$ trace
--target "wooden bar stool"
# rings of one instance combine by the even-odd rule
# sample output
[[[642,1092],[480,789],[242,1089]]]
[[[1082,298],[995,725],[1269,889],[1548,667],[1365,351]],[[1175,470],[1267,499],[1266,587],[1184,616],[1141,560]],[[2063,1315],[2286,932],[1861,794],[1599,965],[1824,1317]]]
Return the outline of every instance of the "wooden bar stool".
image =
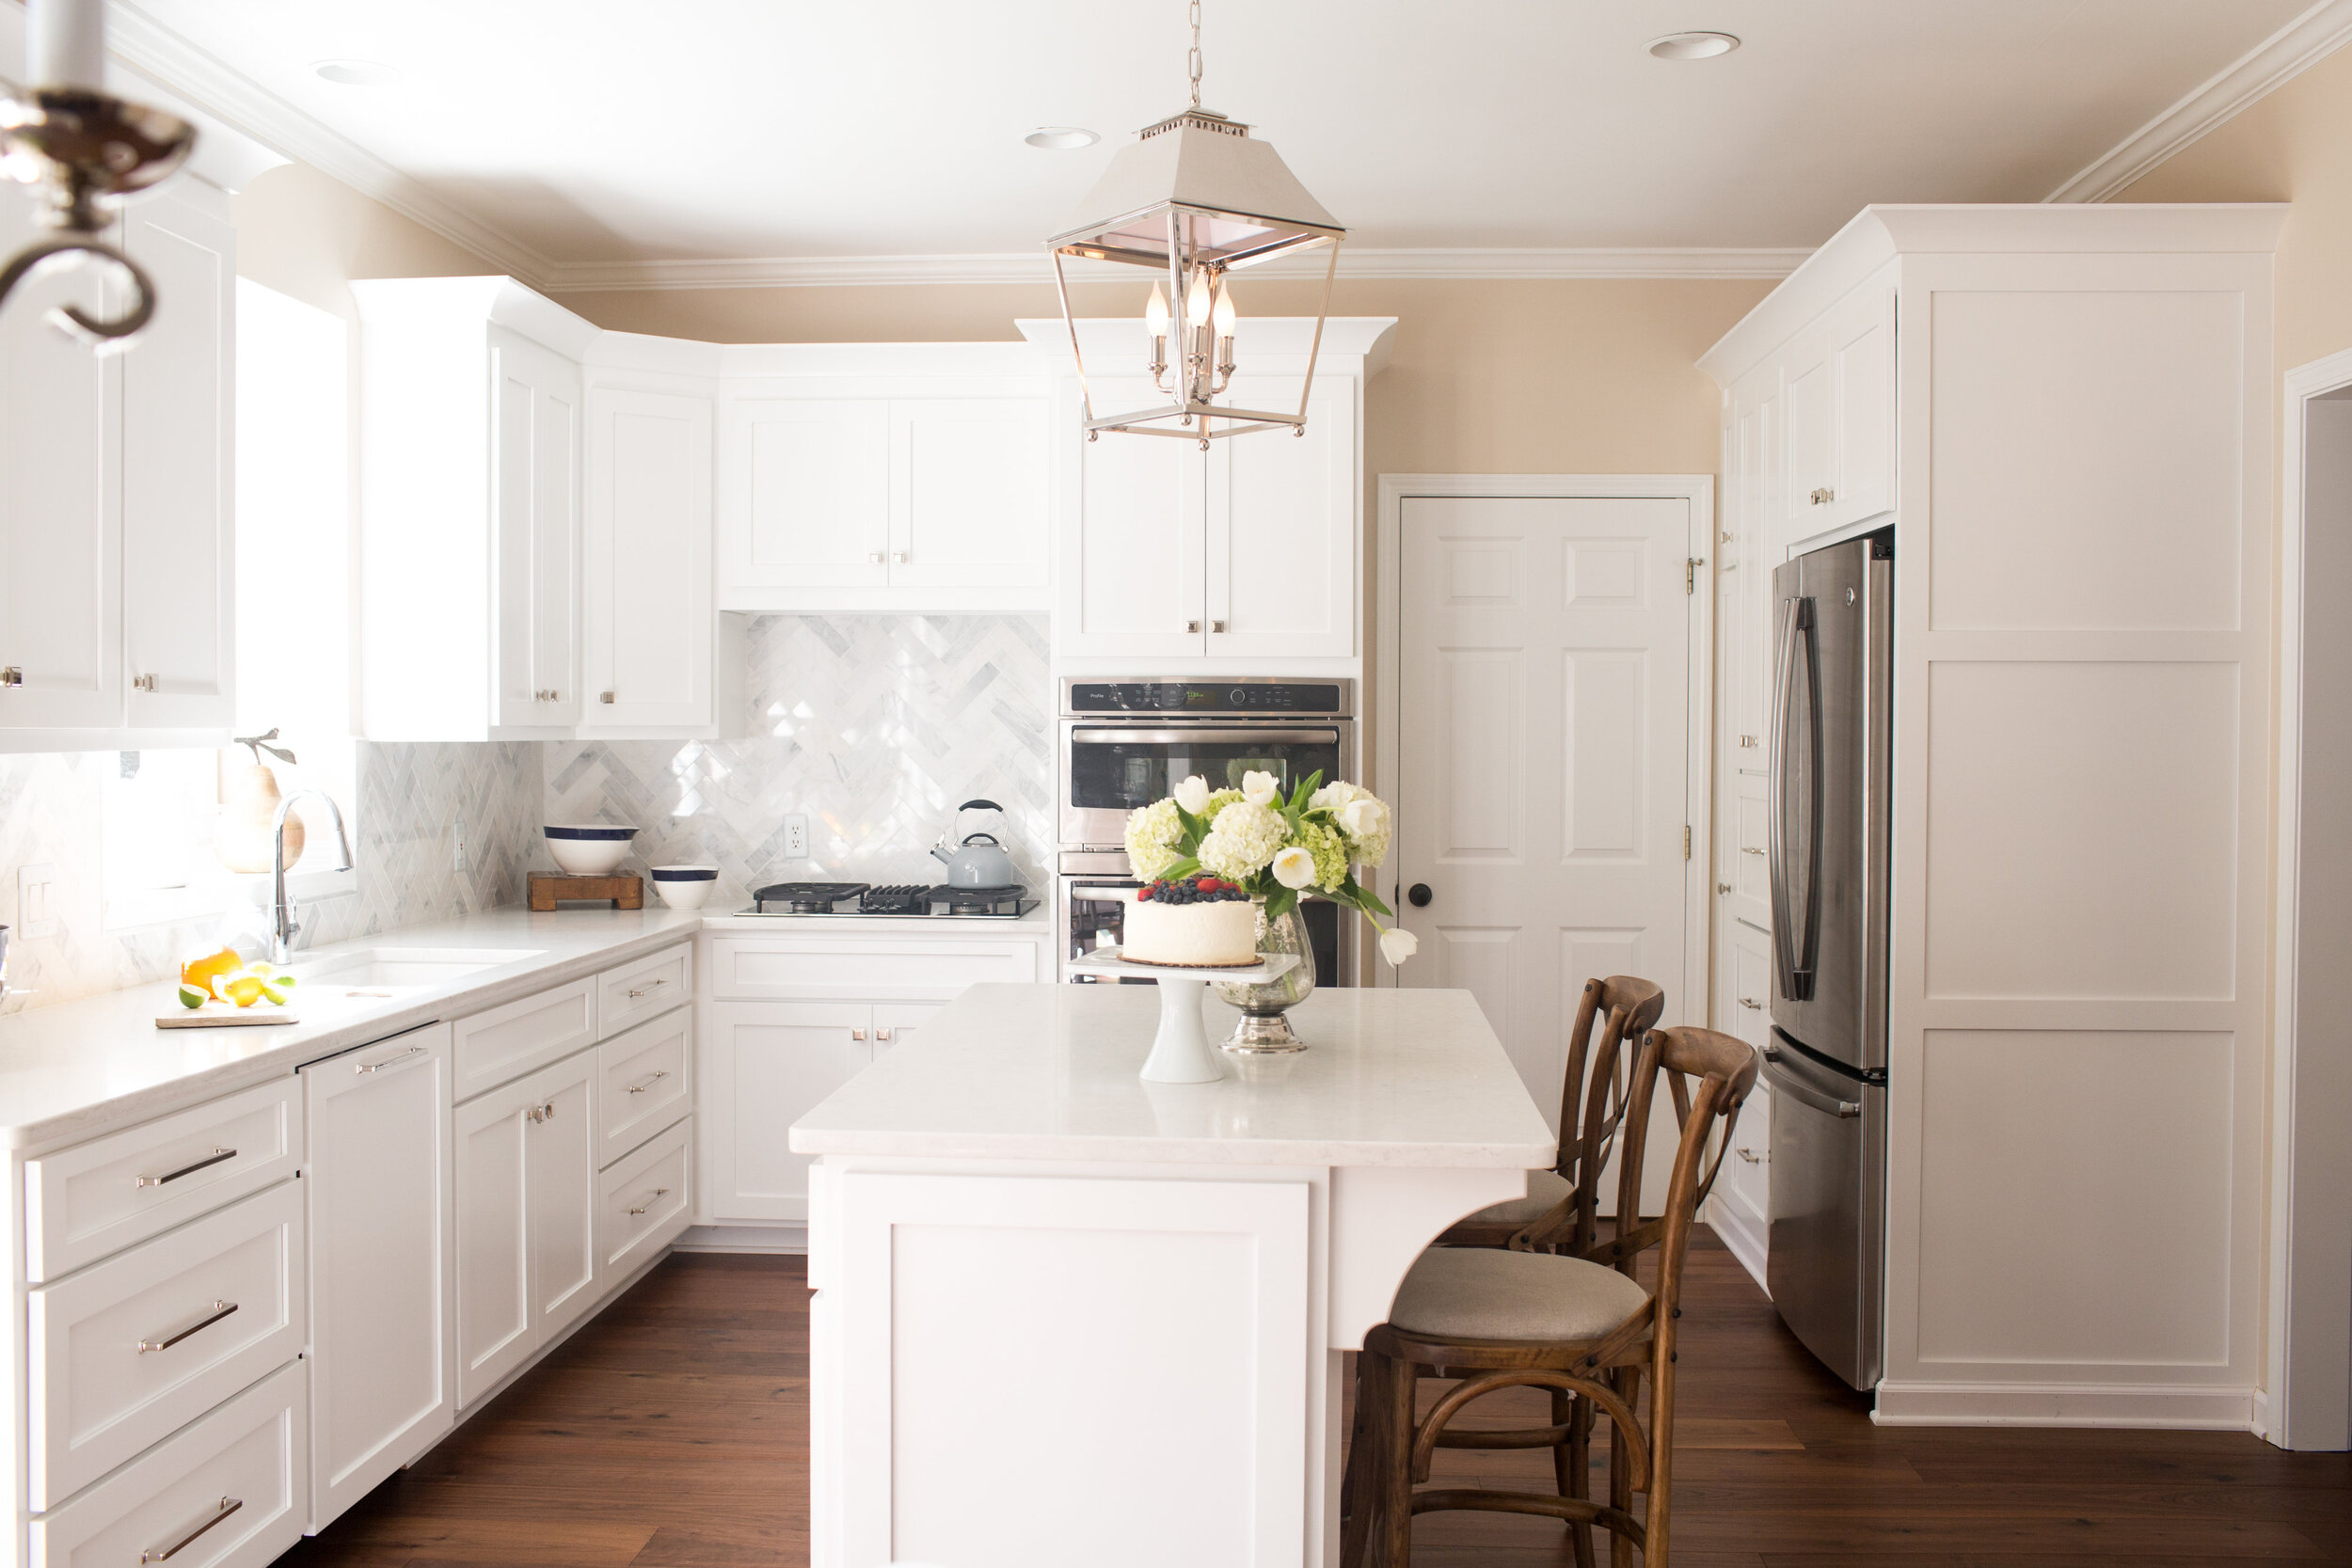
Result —
[[[1585,981],[1571,1030],[1561,1097],[1559,1155],[1552,1169],[1530,1173],[1528,1196],[1486,1208],[1457,1222],[1436,1239],[1439,1246],[1505,1247],[1539,1218],[1568,1250],[1581,1253],[1593,1240],[1600,1176],[1624,1113],[1634,1052],[1625,1042],[1638,1042],[1662,1014],[1663,991],[1655,982],[1627,974]]]
[[[1758,1071],[1754,1049],[1727,1034],[1680,1027],[1644,1035],[1626,1114],[1619,1166],[1618,1234],[1581,1258],[1529,1251],[1432,1247],[1422,1253],[1399,1288],[1390,1321],[1368,1333],[1358,1369],[1358,1429],[1343,1492],[1343,1568],[1409,1568],[1411,1518],[1418,1513],[1463,1509],[1551,1516],[1569,1524],[1579,1564],[1593,1563],[1592,1526],[1611,1531],[1612,1564],[1627,1568],[1638,1548],[1646,1568],[1668,1564],[1676,1341],[1682,1273],[1696,1206],[1718,1172],[1730,1130]],[[1465,1487],[1417,1491],[1437,1447],[1552,1447],[1558,1496]],[[1664,1214],[1645,1224],[1638,1216],[1642,1157],[1656,1085],[1665,1078],[1682,1118]],[[1552,1392],[1553,1424],[1520,1431],[1448,1433],[1448,1422],[1485,1395],[1524,1386]],[[1568,1403],[1608,1415],[1612,1427],[1608,1502],[1589,1497],[1589,1419],[1563,1418]],[[1415,1389],[1421,1375],[1460,1378],[1425,1418],[1417,1418]],[[1637,1258],[1654,1243],[1659,1251],[1654,1290],[1635,1278]],[[1645,1370],[1649,1383],[1647,1433],[1636,1413]],[[1726,1133],[1709,1164],[1706,1149],[1719,1121]],[[1646,1497],[1637,1515],[1633,1493]]]

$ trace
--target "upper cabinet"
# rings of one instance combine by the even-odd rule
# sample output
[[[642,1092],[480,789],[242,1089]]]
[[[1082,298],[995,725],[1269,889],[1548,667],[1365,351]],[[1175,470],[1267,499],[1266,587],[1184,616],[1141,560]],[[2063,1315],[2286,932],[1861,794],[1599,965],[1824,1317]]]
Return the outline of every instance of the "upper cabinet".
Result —
[[[713,410],[710,397],[596,385],[587,391],[586,574],[582,603],[585,702],[580,713],[582,730],[620,729],[639,732],[707,723],[715,711],[711,534]]]
[[[507,328],[493,325],[488,335],[492,384],[490,453],[494,576],[493,723],[506,730],[572,724],[579,718],[580,653],[577,626],[580,578],[580,457],[582,395],[578,366]]]
[[[234,246],[226,192],[186,175],[129,206],[114,238],[151,274],[159,293],[153,323],[126,353],[102,356],[52,325],[51,309],[72,303],[98,312],[120,309],[119,287],[93,271],[76,271],[24,283],[0,313],[0,750],[86,749],[101,745],[224,740],[232,719],[233,604],[232,502]],[[26,202],[0,202],[0,248],[10,253],[32,237]]]
[[[720,604],[734,610],[993,611],[1043,609],[1047,594],[1048,399],[1041,360],[1020,344],[786,345],[722,349],[719,502]]]
[[[1054,425],[1057,451],[1055,653],[1062,660],[1152,658],[1179,673],[1192,660],[1255,664],[1353,660],[1358,655],[1360,586],[1362,385],[1383,364],[1391,318],[1329,321],[1311,390],[1304,377],[1312,320],[1246,319],[1238,344],[1245,368],[1226,395],[1233,406],[1295,410],[1306,392],[1308,420],[1301,433],[1261,432],[1215,439],[1204,452],[1195,440],[1116,433],[1087,439],[1078,381],[1060,322],[1022,322],[1033,341],[1063,356]],[[1081,322],[1091,401],[1098,417],[1166,403],[1140,375],[1104,374],[1142,364],[1145,351],[1139,322]]]
[[[1788,429],[1788,499],[1793,540],[1829,532],[1888,512],[1894,507],[1896,287],[1892,274],[1877,278],[1829,310],[1792,345],[1778,370],[1786,376]]]

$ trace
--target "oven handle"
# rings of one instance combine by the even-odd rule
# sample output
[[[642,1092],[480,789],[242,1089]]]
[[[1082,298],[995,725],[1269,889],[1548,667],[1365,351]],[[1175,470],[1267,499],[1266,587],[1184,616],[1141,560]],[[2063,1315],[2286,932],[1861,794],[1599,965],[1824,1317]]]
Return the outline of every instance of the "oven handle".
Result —
[[[1341,736],[1335,728],[1216,727],[1186,727],[1175,728],[1135,728],[1082,727],[1072,730],[1073,744],[1285,744],[1337,745]]]

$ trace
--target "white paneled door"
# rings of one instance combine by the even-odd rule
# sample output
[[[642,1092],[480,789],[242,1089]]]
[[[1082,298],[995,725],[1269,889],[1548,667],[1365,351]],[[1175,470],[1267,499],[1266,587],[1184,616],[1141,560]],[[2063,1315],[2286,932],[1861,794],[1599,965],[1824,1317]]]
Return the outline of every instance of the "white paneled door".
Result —
[[[1403,500],[1399,630],[1398,844],[1392,885],[1406,893],[1397,911],[1422,945],[1399,983],[1471,990],[1547,1116],[1558,1111],[1567,1032],[1585,979],[1617,974],[1645,976],[1665,988],[1665,1022],[1705,1020],[1704,975],[1685,975],[1687,823],[1691,709],[1690,621],[1705,599],[1690,592],[1694,522],[1684,499],[1414,498]]]

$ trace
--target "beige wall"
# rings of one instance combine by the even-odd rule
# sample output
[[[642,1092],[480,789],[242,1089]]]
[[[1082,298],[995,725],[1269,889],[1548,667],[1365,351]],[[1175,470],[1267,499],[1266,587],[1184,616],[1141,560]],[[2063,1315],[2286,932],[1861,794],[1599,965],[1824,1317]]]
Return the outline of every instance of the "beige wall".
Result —
[[[357,309],[346,284],[353,278],[484,275],[503,270],[307,165],[292,164],[266,171],[231,200],[241,276],[347,319],[357,320]]]

